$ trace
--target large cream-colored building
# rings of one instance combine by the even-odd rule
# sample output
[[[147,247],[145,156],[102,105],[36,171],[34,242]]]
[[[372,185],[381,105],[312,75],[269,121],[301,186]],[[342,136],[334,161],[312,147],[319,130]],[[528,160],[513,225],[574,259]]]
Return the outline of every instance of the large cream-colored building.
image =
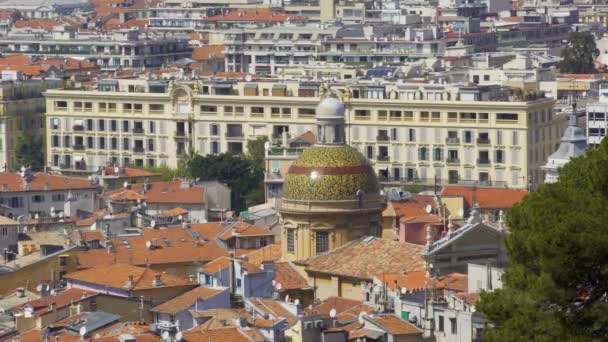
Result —
[[[17,155],[16,151],[19,145],[19,138],[25,135],[30,135],[38,139],[43,139],[45,134],[44,115],[44,108],[45,102],[42,93],[49,88],[56,88],[60,86],[61,80],[33,80],[21,81],[15,80],[13,81],[3,81],[0,85],[0,171],[15,170],[24,165],[17,165],[16,159]]]
[[[68,170],[96,170],[100,165],[139,166],[167,165],[176,168],[180,155],[190,146],[200,154],[245,151],[247,139],[266,136],[278,145],[286,137],[294,137],[309,131],[315,132],[315,114],[320,95],[327,92],[327,87],[319,82],[292,80],[279,81],[206,79],[172,82],[157,80],[118,80],[108,79],[99,81],[95,90],[50,90],[46,92],[47,110],[47,163],[54,168]],[[565,117],[553,114],[554,100],[530,95],[521,98],[498,86],[472,86],[374,81],[345,82],[331,86],[345,104],[346,142],[360,151],[369,159],[381,182],[399,184],[406,182],[430,184],[434,182],[507,186],[521,188],[543,181],[541,166],[555,149],[566,123]]]

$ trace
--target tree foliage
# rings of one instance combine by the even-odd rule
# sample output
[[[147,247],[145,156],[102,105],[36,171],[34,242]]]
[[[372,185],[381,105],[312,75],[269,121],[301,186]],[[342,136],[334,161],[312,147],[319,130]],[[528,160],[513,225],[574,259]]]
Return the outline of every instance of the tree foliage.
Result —
[[[42,137],[36,136],[29,134],[24,134],[18,139],[16,151],[16,162],[18,167],[24,166],[29,167],[36,171],[41,169],[45,165],[44,158],[44,151]]]
[[[157,173],[161,175],[160,178],[164,181],[171,181],[176,178],[181,177],[187,177],[186,170],[182,168],[173,169],[163,164],[163,165],[156,167],[146,167],[145,170],[153,173]]]
[[[558,183],[544,185],[511,210],[508,220],[512,233],[506,242],[510,257],[510,265],[503,276],[504,288],[490,293],[483,293],[478,307],[495,326],[486,330],[485,337],[492,341],[583,341],[604,340],[608,332],[608,139],[604,139],[599,148],[590,150],[585,155],[571,161],[562,169]]]
[[[583,32],[571,32],[568,41],[568,45],[563,49],[561,53],[562,60],[560,64],[560,69],[562,73],[571,73],[578,74],[593,73],[595,69],[594,66],[594,61],[599,55],[599,51],[596,46],[595,39],[592,33],[588,31]]]
[[[194,157],[188,166],[188,173],[194,177],[203,180],[215,180],[227,184],[231,189],[231,201],[233,209],[237,211],[245,210],[249,203],[246,197],[253,191],[258,189],[260,181],[260,174],[256,171],[252,162],[242,154],[223,153],[216,155],[208,155],[204,156],[198,155]]]

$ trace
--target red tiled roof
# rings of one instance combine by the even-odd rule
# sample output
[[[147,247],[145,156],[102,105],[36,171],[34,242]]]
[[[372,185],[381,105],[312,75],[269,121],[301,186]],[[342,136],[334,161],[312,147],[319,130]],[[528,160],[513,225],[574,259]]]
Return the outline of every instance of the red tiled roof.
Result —
[[[182,215],[186,215],[190,212],[188,210],[178,207],[175,208],[163,211],[163,213],[166,215],[175,217],[176,216]]]
[[[26,307],[33,307],[33,315],[37,316],[42,315],[50,311],[53,303],[56,309],[57,309],[69,306],[73,302],[78,302],[84,299],[97,295],[97,293],[91,291],[87,291],[75,288],[73,288],[60,292],[55,295],[48,296],[25,303],[14,308],[20,310]]]
[[[30,20],[19,20],[14,23],[15,28],[23,28],[40,29],[51,30],[55,27],[64,24],[58,21],[49,19],[34,19]]]
[[[384,282],[391,291],[394,291],[398,289],[405,288],[409,290],[416,290],[425,288],[426,278],[426,271],[415,271],[413,272],[409,272],[405,274],[398,273],[384,274],[375,276],[377,279]]]
[[[25,55],[21,54],[10,54],[12,55],[8,55],[0,57],[0,65],[4,66],[7,65],[28,65],[32,63],[32,62],[31,58]]]
[[[325,254],[319,255],[296,263],[305,265],[305,271],[363,279],[369,279],[378,274],[400,272],[406,271],[410,272],[424,269],[424,263],[420,254],[425,247],[409,243],[370,237],[366,237],[348,243]]]
[[[298,318],[294,315],[288,310],[283,307],[279,302],[271,299],[259,298],[250,298],[249,303],[257,308],[259,312],[268,314],[275,319],[286,319],[289,324],[291,325],[297,322]]]
[[[194,48],[192,54],[192,59],[199,61],[205,60],[216,59],[220,59],[224,58],[224,45],[208,45]]]
[[[422,334],[422,331],[412,324],[396,316],[392,315],[383,315],[379,316],[374,316],[368,317],[373,321],[379,325],[393,335],[401,335]]]
[[[187,230],[180,228],[170,228],[158,230],[144,229],[143,236],[136,236],[110,239],[115,251],[110,253],[103,249],[96,249],[80,252],[78,258],[80,267],[87,268],[105,265],[110,265],[116,262],[127,263],[133,265],[202,262],[210,261],[222,256],[228,256],[228,251],[220,247],[214,239],[221,230],[221,225],[212,223],[192,224],[190,229],[198,233],[207,240],[207,242],[192,237]],[[158,247],[152,249],[146,248],[146,241],[158,241]],[[122,240],[128,241],[130,249],[126,247]],[[171,247],[166,245],[165,240],[170,241]]]
[[[139,193],[144,195],[148,203],[164,203],[187,204],[202,204],[206,203],[205,196],[205,187],[198,185],[190,185],[187,187],[182,187],[182,181],[178,179],[174,181],[156,182],[150,182],[148,185],[148,190],[144,193],[144,183],[132,184],[130,186],[132,191]],[[110,195],[124,191],[125,189],[123,188],[105,193],[106,195]]]
[[[220,237],[221,240],[227,240],[233,237],[238,236],[269,236],[274,234],[268,229],[246,223],[242,222],[238,222],[224,233]]]
[[[275,280],[278,285],[280,283],[283,290],[307,289],[311,287],[303,276],[302,276],[295,270],[293,265],[288,262],[281,262],[279,263],[275,263]]]
[[[115,202],[130,202],[134,201],[141,200],[141,201],[146,200],[146,196],[138,192],[125,188],[121,188],[105,193],[101,195]]]
[[[393,208],[398,217],[411,217],[413,216],[422,217],[431,215],[426,211],[426,206],[436,207],[436,203],[432,195],[422,195],[414,194],[408,199],[404,201],[391,201],[390,204]]]
[[[468,275],[460,273],[451,273],[438,278],[435,282],[435,288],[441,288],[458,291],[459,292],[468,292]]]
[[[234,342],[246,342],[259,341],[261,340],[253,340],[246,334],[240,329],[236,327],[228,327],[223,329],[203,330],[192,330],[184,332],[182,341],[187,342],[207,342],[211,341]]]
[[[34,173],[33,176],[29,182],[27,190],[24,187],[24,180],[19,173],[4,172],[0,174],[0,186],[6,186],[9,192],[40,191],[49,190],[65,190],[88,189],[94,189],[99,187],[93,184],[85,178],[69,177],[65,176],[53,175],[42,172]]]
[[[480,297],[480,293],[459,293],[455,296],[462,300],[469,305],[474,306],[479,302]]]
[[[329,297],[318,304],[312,307],[311,311],[324,316],[329,316],[332,309],[335,309],[337,314],[337,319],[342,322],[346,322],[356,320],[359,314],[362,312],[369,314],[373,313],[377,310],[373,307],[365,304],[361,301],[354,300],[341,297]]]
[[[564,78],[583,79],[593,79],[597,77],[597,75],[595,74],[559,74],[558,78]]]
[[[257,9],[240,9],[234,10],[222,15],[211,16],[203,19],[205,21],[213,21],[220,22],[224,21],[229,22],[241,21],[260,22],[282,22],[306,19],[302,16],[296,15],[271,10],[269,9],[259,8]]]
[[[150,177],[159,176],[159,173],[155,173],[140,169],[132,168],[120,168],[118,174],[115,167],[104,167],[103,172],[105,176],[128,177]]]
[[[188,309],[193,306],[198,299],[206,300],[222,292],[226,291],[226,289],[218,289],[203,287],[201,286],[180,295],[157,306],[151,309],[152,312],[165,313],[169,314],[174,315],[181,311]]]
[[[153,281],[157,275],[161,275],[161,280],[165,287],[177,287],[190,286],[194,287],[196,284],[190,280],[167,274],[147,268],[133,266],[127,264],[118,263],[107,266],[103,266],[79,271],[65,275],[64,278],[70,280],[105,286],[120,289],[124,288],[130,276],[134,279],[130,290],[139,290],[154,289]]]
[[[42,331],[38,329],[31,329],[19,335],[18,340],[20,342],[39,342],[46,341],[42,338],[43,334]],[[71,335],[67,333],[62,333],[53,335],[53,341],[60,342],[74,342],[80,340],[80,336],[75,335]]]
[[[250,252],[246,254],[248,262],[249,262],[255,265],[259,265],[265,262],[272,262],[279,261],[282,257],[282,252],[281,245],[277,243],[269,245]]]
[[[66,58],[50,57],[40,61],[41,65],[46,67],[53,66],[60,70],[72,71],[85,70],[96,69],[100,68],[93,62],[86,60],[80,60],[73,58]]]
[[[201,271],[209,274],[216,273],[220,271],[229,267],[230,266],[231,258],[227,257],[221,257],[213,260],[201,267]]]
[[[522,201],[528,193],[528,190],[515,189],[493,188],[480,188],[457,186],[447,186],[443,188],[441,195],[445,197],[448,196],[462,196],[469,207],[473,206],[475,200],[481,209],[488,208],[495,209],[506,208],[510,208],[517,203]]]

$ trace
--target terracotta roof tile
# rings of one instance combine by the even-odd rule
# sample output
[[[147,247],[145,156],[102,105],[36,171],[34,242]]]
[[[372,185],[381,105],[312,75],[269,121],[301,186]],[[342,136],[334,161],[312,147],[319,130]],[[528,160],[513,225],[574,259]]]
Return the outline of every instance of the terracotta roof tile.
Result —
[[[426,278],[426,271],[415,271],[413,272],[409,272],[404,275],[400,273],[395,273],[380,275],[375,276],[377,279],[386,283],[388,288],[392,291],[403,288],[410,290],[416,290],[425,288]]]
[[[37,329],[31,329],[19,335],[19,342],[41,342],[45,341],[43,338],[43,334],[41,330]],[[67,333],[61,333],[52,336],[53,341],[60,342],[72,342],[79,341],[80,337],[76,335],[72,335]]]
[[[0,65],[4,66],[5,65],[28,65],[32,63],[32,62],[31,58],[25,55],[21,54],[13,54],[9,55],[0,57]]]
[[[370,279],[380,273],[393,273],[397,271],[405,271],[410,272],[424,269],[424,263],[420,253],[424,247],[406,242],[404,243],[387,239],[366,237],[358,240],[352,241],[341,247],[324,254],[316,256],[306,260],[295,262],[305,265],[305,271],[364,279]]]
[[[190,286],[194,287],[196,284],[190,280],[156,271],[148,268],[138,267],[126,264],[117,263],[107,266],[103,266],[79,271],[65,275],[66,279],[71,280],[121,289],[125,287],[130,276],[134,277],[131,290],[137,290],[154,289],[153,281],[157,275],[161,275],[161,280],[165,287],[185,287]]]
[[[105,176],[128,177],[150,177],[159,176],[159,173],[155,173],[140,169],[132,168],[119,168],[118,173],[116,172],[116,168],[112,167],[104,167],[103,172]]]
[[[393,315],[383,315],[379,316],[373,316],[369,318],[388,331],[391,335],[403,335],[418,334],[422,334],[422,331],[412,324],[404,320]]]
[[[239,222],[235,224],[223,234],[219,238],[223,240],[227,240],[235,236],[236,232],[239,236],[269,236],[274,235],[269,229],[253,225],[243,222]]]
[[[34,19],[30,20],[19,20],[14,23],[15,28],[24,28],[39,29],[52,30],[54,27],[62,25],[62,22],[54,20],[48,19]]]
[[[198,61],[214,59],[224,59],[224,45],[208,45],[194,48],[192,54],[192,59]]]
[[[280,244],[276,243],[277,244],[268,245],[264,247],[254,250],[246,254],[248,261],[253,264],[258,265],[264,262],[272,262],[279,261],[282,257],[282,250]]]
[[[151,309],[150,311],[155,312],[162,313],[166,313],[174,315],[181,311],[185,310],[191,307],[200,299],[205,300],[225,291],[227,289],[201,287],[197,287],[197,288],[182,294]]]
[[[103,193],[102,196],[111,200],[115,202],[133,202],[139,200],[146,200],[146,196],[139,192],[130,189],[122,188]]]
[[[240,329],[236,327],[229,327],[224,329],[204,330],[195,330],[187,331],[183,333],[183,341],[188,342],[207,342],[211,341],[234,342],[252,342],[248,335]],[[260,339],[252,340],[255,341],[264,341],[263,337],[261,340]]]
[[[493,188],[480,188],[456,186],[447,186],[443,188],[441,195],[444,196],[462,196],[469,207],[473,207],[474,201],[478,202],[480,208],[495,209],[506,208],[510,208],[517,203],[522,201],[528,193],[528,190],[515,189]]]
[[[188,187],[182,187],[182,180],[174,180],[176,181],[154,182],[150,182],[148,185],[148,190],[144,193],[143,189],[144,185],[143,183],[131,184],[129,188],[133,191],[145,195],[147,203],[165,203],[188,204],[202,204],[206,203],[205,196],[205,187],[198,185],[188,185]],[[123,188],[105,193],[110,195],[119,192],[126,190]]]
[[[456,291],[461,292],[468,292],[468,275],[460,273],[452,273],[441,277],[436,280],[434,286],[437,288],[442,288]]]
[[[99,187],[93,184],[85,178],[71,177],[47,174],[42,172],[34,173],[33,177],[29,183],[28,181],[28,189],[24,189],[24,182],[22,177],[16,173],[4,172],[0,174],[0,186],[6,185],[9,192],[38,191],[49,190],[65,190],[88,189],[94,189]]]
[[[373,307],[365,304],[361,301],[354,300],[341,297],[329,297],[318,304],[312,307],[311,311],[324,316],[329,316],[331,310],[335,308],[337,315],[337,319],[342,322],[349,322],[357,319],[358,315],[362,312],[369,314],[373,313],[377,310]]]
[[[301,20],[306,19],[302,16],[289,14],[262,8],[258,8],[256,9],[240,9],[234,10],[222,15],[211,16],[203,19],[205,21],[228,22],[248,21],[263,22],[284,22],[288,21]]]
[[[34,316],[42,315],[50,311],[52,303],[54,304],[56,309],[57,309],[69,306],[72,302],[76,302],[97,295],[96,292],[82,290],[76,288],[73,288],[60,292],[55,295],[48,296],[25,303],[14,308],[20,310],[26,307],[32,307]]]
[[[269,316],[275,319],[286,319],[289,325],[295,324],[297,322],[298,318],[285,308],[277,301],[271,299],[259,298],[251,298],[247,301],[252,305],[260,312],[269,314]]]
[[[299,274],[292,264],[288,262],[281,262],[275,264],[275,280],[277,284],[280,283],[282,287],[282,289],[286,290],[303,289],[311,288],[311,287],[303,276]]]
[[[220,257],[209,262],[203,266],[201,267],[201,271],[210,274],[216,273],[220,271],[229,267],[231,259],[228,257]]]
[[[108,265],[118,262],[136,265],[194,262],[207,262],[222,256],[228,256],[228,251],[220,247],[214,239],[221,230],[220,224],[207,223],[205,224],[192,224],[190,229],[199,233],[202,238],[206,237],[207,241],[192,237],[187,230],[180,228],[170,228],[158,230],[144,229],[143,236],[139,236],[109,239],[114,247],[114,252],[110,253],[103,249],[98,249],[80,252],[78,258],[79,263],[82,268],[86,268],[104,265]],[[158,241],[157,248],[152,249],[146,248],[146,241]],[[122,240],[128,241],[130,249],[126,247]],[[165,240],[170,242],[171,246],[167,246]]]
[[[480,293],[460,293],[455,295],[462,300],[469,305],[474,306],[479,302],[480,297]]]
[[[390,201],[390,205],[394,210],[396,215],[401,218],[414,217],[418,217],[435,216],[426,212],[426,208],[429,204],[432,208],[436,208],[436,204],[433,196],[427,195],[420,195],[414,194],[408,199],[404,201]]]
[[[181,215],[186,215],[190,212],[188,210],[178,207],[175,208],[163,211],[163,213],[166,215],[175,217]]]

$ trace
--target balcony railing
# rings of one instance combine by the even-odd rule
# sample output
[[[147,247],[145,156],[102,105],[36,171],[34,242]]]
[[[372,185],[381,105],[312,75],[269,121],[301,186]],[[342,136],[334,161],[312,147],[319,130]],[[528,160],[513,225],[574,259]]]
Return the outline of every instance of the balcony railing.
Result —
[[[81,144],[74,144],[73,147],[74,150],[85,150],[85,145]]]
[[[390,157],[387,155],[381,155],[377,156],[377,158],[378,161],[382,161],[386,162],[390,160]]]
[[[243,132],[226,132],[225,135],[226,138],[243,138],[244,136]]]
[[[144,128],[142,127],[134,127],[133,129],[133,133],[136,134],[143,134],[144,132]]]
[[[82,125],[73,125],[73,131],[84,131],[84,126]]]
[[[477,164],[480,165],[490,165],[491,163],[490,159],[488,158],[478,158],[477,160]]]
[[[179,131],[179,130],[174,132],[174,136],[177,138],[186,138],[186,132],[184,131]]]
[[[490,145],[490,139],[488,138],[477,138],[477,144],[482,145]]]
[[[446,140],[446,144],[460,144],[460,139],[457,137],[447,137]]]
[[[460,164],[460,159],[458,158],[447,158],[446,161],[449,164]]]
[[[133,152],[136,153],[144,153],[145,151],[144,147],[142,146],[135,146],[137,147],[133,147]]]
[[[380,134],[382,135],[377,135],[376,139],[377,141],[388,142],[390,139],[388,135],[384,135]]]

